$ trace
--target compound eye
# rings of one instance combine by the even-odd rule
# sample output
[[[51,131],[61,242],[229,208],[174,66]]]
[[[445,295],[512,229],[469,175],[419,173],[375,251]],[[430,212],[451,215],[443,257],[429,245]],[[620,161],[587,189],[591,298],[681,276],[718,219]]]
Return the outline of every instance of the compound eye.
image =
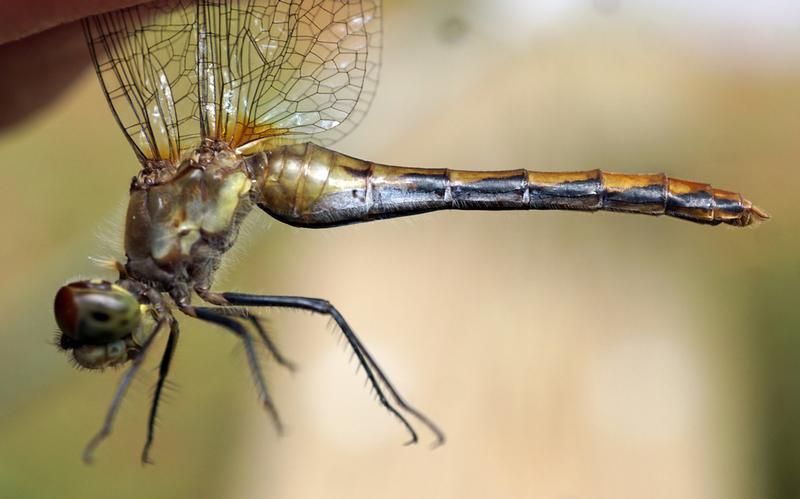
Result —
[[[88,369],[101,369],[114,366],[128,361],[128,355],[125,341],[121,340],[117,340],[103,345],[85,345],[74,349],[72,352],[73,357],[78,364]]]
[[[66,285],[59,289],[55,299],[54,309],[56,321],[63,334],[82,344],[100,345],[124,338],[132,333],[141,320],[140,304],[130,292],[118,285],[105,281],[80,281]]]

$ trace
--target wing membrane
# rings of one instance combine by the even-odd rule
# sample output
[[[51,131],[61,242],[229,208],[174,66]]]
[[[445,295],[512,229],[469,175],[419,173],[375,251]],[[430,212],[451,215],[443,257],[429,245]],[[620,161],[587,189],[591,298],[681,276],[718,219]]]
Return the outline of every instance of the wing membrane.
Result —
[[[311,139],[327,145],[349,132],[365,113],[373,97],[379,71],[381,18],[379,0],[309,0],[213,1],[165,0],[87,19],[83,25],[100,80],[116,118],[141,161],[146,164],[159,161],[178,162],[184,153],[197,147],[203,139],[221,141],[245,151],[263,146],[275,140]]]
[[[197,142],[200,138],[197,132],[196,61],[196,8],[193,2],[171,1],[123,10],[85,19],[84,28],[92,57],[102,86],[116,118],[142,162],[150,160],[177,160],[184,149],[190,147],[184,142]]]

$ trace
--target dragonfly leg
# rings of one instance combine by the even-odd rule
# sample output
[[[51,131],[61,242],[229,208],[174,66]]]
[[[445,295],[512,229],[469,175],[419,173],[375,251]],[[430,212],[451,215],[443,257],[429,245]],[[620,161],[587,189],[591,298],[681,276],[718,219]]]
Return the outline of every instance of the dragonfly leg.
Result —
[[[252,324],[270,353],[278,363],[280,365],[292,372],[296,371],[296,364],[292,361],[286,358],[280,351],[277,346],[272,340],[263,325],[262,321],[255,315],[247,311],[245,317],[249,319]]]
[[[142,451],[141,460],[142,464],[152,464],[149,455],[154,438],[154,434],[158,408],[172,360],[179,337],[179,326],[177,321],[172,318],[170,322],[170,332],[164,352],[160,363],[158,380],[154,392],[148,419],[146,441]]]
[[[284,356],[280,351],[267,332],[260,318],[246,309],[232,310],[234,309],[219,308],[217,311],[226,315],[242,317],[250,321],[264,344],[275,360],[282,366],[292,372],[296,371],[296,364]],[[222,295],[211,291],[206,288],[196,288],[196,291],[201,298],[209,303],[223,307],[229,305]]]
[[[154,339],[165,323],[167,319],[160,319],[154,327],[152,332],[147,339],[142,345],[138,354],[132,361],[132,365],[124,375],[119,384],[113,398],[101,428],[87,444],[83,451],[82,458],[86,464],[92,464],[93,454],[98,445],[111,434],[113,423],[122,401],[132,381],[142,364],[149,348],[152,344]]]
[[[256,331],[269,352],[278,363],[280,365],[292,372],[296,371],[297,368],[295,363],[284,356],[275,343],[269,335],[260,318],[246,309],[232,309],[220,308],[215,310],[223,315],[241,317],[250,321]]]
[[[242,340],[251,372],[258,391],[260,400],[272,418],[278,433],[283,434],[283,425],[275,406],[269,394],[267,387],[252,338],[245,328],[239,321],[227,316],[230,313],[220,309],[208,307],[187,307],[182,310],[189,315],[204,321],[216,324],[230,331]]]
[[[234,293],[219,293],[228,305],[258,307],[268,307],[302,309],[330,316],[337,324],[366,373],[369,382],[375,391],[380,403],[401,422],[410,434],[411,438],[407,444],[416,443],[418,439],[417,434],[410,423],[394,404],[415,418],[429,428],[436,438],[434,446],[442,444],[445,439],[443,432],[429,418],[405,401],[338,310],[326,300],[301,297],[253,295]],[[386,395],[387,393],[395,403],[390,402]]]

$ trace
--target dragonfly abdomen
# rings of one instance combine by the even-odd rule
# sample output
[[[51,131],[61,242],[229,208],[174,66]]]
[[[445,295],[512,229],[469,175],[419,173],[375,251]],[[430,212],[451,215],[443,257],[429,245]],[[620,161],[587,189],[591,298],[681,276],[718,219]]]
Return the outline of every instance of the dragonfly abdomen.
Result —
[[[471,171],[388,166],[360,160],[311,144],[299,144],[278,148],[263,154],[263,164],[259,165],[261,178],[257,202],[261,208],[286,223],[304,227],[327,227],[416,214],[443,209],[474,210],[546,210],[611,211],[671,216],[699,223],[745,226],[767,216],[739,194],[714,188],[705,184],[670,178],[663,174],[620,174],[596,170],[573,172],[540,172],[525,170],[493,171]]]
[[[707,184],[667,177],[664,173],[650,174],[628,174],[591,170],[591,171],[558,173],[527,171],[528,189],[530,196],[530,209],[560,209],[586,211],[610,211],[670,216],[698,223],[716,225],[722,223],[738,226],[747,226],[756,221],[767,218],[766,214],[740,194],[715,188]]]

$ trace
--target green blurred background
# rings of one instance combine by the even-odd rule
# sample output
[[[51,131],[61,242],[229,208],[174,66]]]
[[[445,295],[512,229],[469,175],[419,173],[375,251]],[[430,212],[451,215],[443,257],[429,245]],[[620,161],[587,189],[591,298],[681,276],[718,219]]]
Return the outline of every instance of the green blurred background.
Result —
[[[89,70],[56,104],[0,136],[0,253],[0,497],[385,498],[415,497],[658,498],[787,498],[800,496],[800,273],[797,195],[800,167],[800,8],[792,2],[702,1],[466,1],[385,0],[384,68],[377,100],[363,124],[336,149],[378,162],[472,169],[606,169],[625,172],[660,171],[742,192],[774,217],[756,229],[711,228],[673,220],[609,214],[541,213],[443,213],[326,231],[301,231],[254,213],[220,283],[220,289],[326,297],[339,307],[406,396],[444,427],[450,441],[443,448],[403,447],[404,431],[373,401],[325,319],[297,313],[269,313],[283,350],[302,366],[294,376],[269,366],[269,382],[289,431],[280,439],[257,403],[242,353],[232,337],[186,319],[172,377],[177,385],[163,411],[154,449],[155,467],[138,465],[155,365],[136,380],[112,436],[99,450],[95,466],[85,467],[78,458],[85,442],[99,426],[120,374],[76,372],[50,344],[55,330],[50,303],[58,286],[77,277],[106,274],[86,257],[120,256],[118,241],[129,179],[137,166]]]

